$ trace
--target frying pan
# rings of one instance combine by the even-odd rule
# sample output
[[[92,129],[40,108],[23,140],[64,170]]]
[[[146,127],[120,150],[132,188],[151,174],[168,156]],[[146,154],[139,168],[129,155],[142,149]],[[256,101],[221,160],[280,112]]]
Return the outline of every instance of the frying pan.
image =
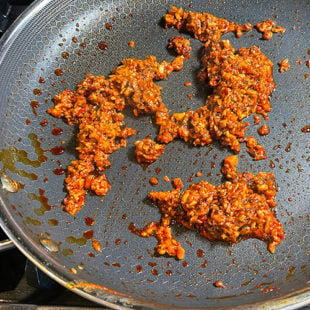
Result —
[[[87,0],[44,0],[35,2],[3,37],[0,49],[0,125],[1,173],[22,184],[22,188],[14,193],[1,189],[1,226],[24,254],[51,277],[75,292],[98,303],[117,309],[131,308],[253,308],[292,309],[309,303],[308,269],[309,221],[309,136],[300,130],[309,123],[309,69],[306,64],[309,39],[310,1],[205,1]],[[184,260],[154,255],[156,240],[152,238],[143,239],[131,233],[127,227],[133,222],[139,227],[159,219],[158,210],[145,198],[153,188],[147,180],[155,175],[160,181],[155,190],[171,190],[171,184],[163,181],[165,174],[171,179],[181,177],[186,186],[204,179],[216,185],[223,181],[220,169],[223,160],[230,152],[216,144],[205,147],[193,147],[181,141],[175,141],[166,146],[166,153],[144,171],[134,160],[134,142],[149,135],[155,139],[158,130],[150,121],[150,116],[133,117],[132,111],[125,111],[127,126],[137,129],[138,133],[127,141],[127,147],[111,155],[112,166],[106,174],[111,184],[111,191],[104,197],[88,194],[84,208],[74,218],[61,210],[61,203],[66,194],[64,187],[64,176],[55,168],[66,167],[75,157],[75,138],[76,128],[47,114],[46,110],[53,105],[51,100],[54,95],[66,88],[74,90],[77,83],[88,73],[108,76],[122,59],[130,57],[142,58],[153,54],[160,60],[171,60],[174,56],[166,50],[168,39],[178,34],[177,29],[163,29],[161,19],[172,4],[198,11],[206,11],[239,23],[249,22],[253,24],[272,17],[287,30],[284,35],[277,34],[269,41],[261,40],[261,34],[253,30],[237,40],[231,34],[225,35],[235,47],[259,45],[264,53],[274,62],[274,77],[277,87],[271,99],[273,108],[269,115],[270,134],[265,137],[257,136],[257,127],[250,125],[246,135],[254,135],[267,149],[268,159],[256,162],[251,159],[243,144],[239,157],[239,171],[271,171],[275,174],[279,190],[277,196],[277,215],[284,227],[286,237],[272,256],[262,241],[251,239],[232,246],[221,243],[211,243],[192,232],[179,227],[173,227],[174,234],[187,251]],[[182,71],[174,73],[166,80],[157,83],[163,87],[162,95],[164,102],[174,112],[196,108],[204,104],[208,93],[196,77],[199,68],[202,43],[191,38],[194,53]],[[102,252],[95,252],[87,235],[91,229],[102,246]],[[279,74],[276,63],[288,57],[291,65],[287,73]],[[64,132],[58,136],[50,134],[54,128],[61,128]],[[217,288],[212,284],[220,279],[227,288]],[[133,49],[127,45],[132,39],[136,43]],[[62,76],[55,75],[55,69],[62,69]],[[186,81],[192,82],[191,88],[183,86]],[[98,47],[102,42],[108,47],[104,50]],[[196,95],[190,100],[186,95],[190,93]],[[198,170],[203,174],[196,178]]]

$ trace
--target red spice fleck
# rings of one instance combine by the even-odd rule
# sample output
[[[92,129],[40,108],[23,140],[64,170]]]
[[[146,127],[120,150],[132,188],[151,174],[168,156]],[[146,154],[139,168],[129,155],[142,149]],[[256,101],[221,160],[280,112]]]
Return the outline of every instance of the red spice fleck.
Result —
[[[87,254],[91,257],[95,257],[96,256],[92,253],[90,252]]]
[[[115,240],[115,244],[118,245],[120,245],[121,241],[122,240],[118,238],[118,239]]]
[[[198,249],[197,252],[197,257],[201,258],[205,256],[205,252],[201,249]]]
[[[31,124],[31,120],[27,118],[26,121],[27,126],[28,125]]]
[[[105,22],[105,27],[107,30],[111,30],[112,28],[111,24],[107,22],[106,24]]]
[[[39,78],[39,83],[42,83],[40,84],[45,83],[45,79],[42,77]]]
[[[191,86],[192,85],[191,82],[186,82],[183,84],[187,87]]]
[[[128,44],[129,46],[129,47],[133,48],[135,45],[135,43],[132,39],[131,42],[130,40]]]
[[[141,273],[142,271],[142,266],[141,265],[137,265],[136,268],[136,273]]]
[[[196,177],[200,177],[202,174],[199,170],[196,174]]]
[[[75,43],[77,43],[77,39],[74,35],[74,37],[72,37],[72,41]]]

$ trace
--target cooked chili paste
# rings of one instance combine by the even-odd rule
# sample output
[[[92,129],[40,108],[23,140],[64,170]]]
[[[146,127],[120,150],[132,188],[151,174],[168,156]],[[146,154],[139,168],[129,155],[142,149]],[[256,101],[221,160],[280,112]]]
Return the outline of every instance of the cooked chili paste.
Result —
[[[172,7],[164,18],[166,27],[175,27],[181,31],[189,32],[205,44],[199,76],[213,91],[203,107],[195,110],[171,114],[161,99],[161,88],[153,81],[164,79],[174,71],[181,70],[185,60],[191,56],[191,49],[189,40],[179,36],[170,39],[169,47],[174,49],[178,55],[172,62],[163,61],[159,63],[154,56],[148,56],[144,60],[132,58],[123,60],[121,65],[115,68],[109,77],[89,75],[79,83],[76,91],[66,90],[54,97],[54,108],[47,110],[52,116],[65,118],[69,125],[74,124],[78,125],[78,157],[68,168],[65,181],[68,194],[63,203],[63,208],[72,215],[79,211],[85,202],[86,190],[92,190],[98,195],[104,195],[110,190],[110,185],[104,173],[110,166],[109,155],[125,145],[127,137],[133,135],[135,130],[125,126],[122,110],[127,106],[131,107],[135,116],[142,114],[153,114],[159,130],[156,143],[148,138],[136,143],[136,160],[143,164],[149,164],[156,160],[164,151],[164,145],[176,138],[180,138],[195,145],[206,145],[217,139],[223,146],[228,146],[237,154],[240,150],[240,142],[245,141],[245,131],[248,124],[242,120],[253,113],[260,114],[267,118],[270,107],[269,95],[275,87],[272,76],[272,62],[255,46],[235,50],[228,40],[220,40],[222,35],[229,32],[235,32],[237,37],[253,28],[251,24],[239,25],[207,13],[187,12],[180,8]],[[256,141],[248,139],[249,152],[256,160],[266,158],[266,151]]]
[[[260,172],[256,175],[248,172],[238,173],[236,167],[239,159],[235,156],[227,156],[221,169],[227,180],[224,184],[216,186],[205,181],[201,181],[191,185],[181,194],[183,185],[180,179],[174,179],[174,190],[167,192],[150,192],[149,197],[159,209],[161,213],[161,222],[152,222],[142,229],[136,229],[132,223],[129,228],[135,233],[143,237],[155,236],[158,241],[156,251],[160,254],[166,254],[182,259],[185,252],[181,245],[173,236],[170,227],[173,223],[177,223],[189,229],[195,230],[202,236],[212,241],[222,241],[230,243],[235,243],[243,239],[256,238],[266,242],[271,253],[275,252],[275,246],[282,242],[284,235],[281,223],[276,219],[274,209],[276,205],[275,199],[276,191],[275,177],[272,173]]]
[[[164,79],[175,70],[181,70],[190,50],[189,45],[189,40],[178,37],[170,41],[170,46],[185,54],[176,57],[171,63],[164,61],[158,63],[155,56],[149,56],[144,60],[132,58],[123,60],[121,65],[115,68],[108,79],[103,76],[97,76],[89,75],[79,83],[76,91],[65,90],[54,97],[54,108],[48,109],[48,113],[58,118],[62,117],[66,119],[69,125],[74,124],[78,125],[79,131],[77,135],[78,145],[76,149],[78,153],[78,159],[73,161],[68,168],[65,181],[68,194],[63,203],[63,208],[72,215],[76,214],[85,203],[86,190],[92,190],[98,195],[106,195],[111,187],[103,171],[110,169],[109,155],[120,148],[126,146],[126,138],[134,134],[136,130],[125,127],[124,116],[121,112],[126,106],[132,107],[134,115],[149,113],[156,113],[156,117],[160,117],[161,113],[168,114],[168,111],[161,98],[161,88],[152,81]],[[145,140],[137,143],[137,161],[150,163],[165,150],[163,146]]]

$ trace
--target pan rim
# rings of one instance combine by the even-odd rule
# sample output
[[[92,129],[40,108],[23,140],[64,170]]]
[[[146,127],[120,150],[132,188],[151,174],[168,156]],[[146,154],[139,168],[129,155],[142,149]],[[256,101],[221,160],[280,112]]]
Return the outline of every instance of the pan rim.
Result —
[[[0,203],[4,207],[0,209],[0,226],[21,252],[33,263],[45,273],[61,285],[83,297],[101,305],[116,309],[130,309],[110,302],[85,291],[79,288],[71,288],[69,284],[72,283],[72,279],[63,275],[59,274],[52,264],[44,265],[39,258],[39,252],[34,248],[30,249],[26,244],[30,241],[26,238],[24,239],[17,236],[25,234],[13,219],[9,218],[9,213],[4,211],[7,209],[2,196],[0,193]],[[228,307],[231,309],[286,309],[284,310],[295,309],[310,304],[310,291],[308,285],[305,288],[283,296],[259,303],[251,304],[246,304],[234,307]],[[32,16],[41,10],[54,0],[36,0],[23,12],[4,34],[0,41],[0,64],[1,64],[9,49],[25,24],[30,20]],[[166,308],[168,305],[157,304],[129,297],[133,307],[138,306],[153,308]],[[120,301],[125,296],[115,293],[116,294],[108,293],[113,298],[117,297]],[[182,307],[173,307],[169,306],[169,309],[185,309]],[[47,261],[51,261],[50,257],[44,254]],[[226,308],[217,308],[220,309],[228,309]]]

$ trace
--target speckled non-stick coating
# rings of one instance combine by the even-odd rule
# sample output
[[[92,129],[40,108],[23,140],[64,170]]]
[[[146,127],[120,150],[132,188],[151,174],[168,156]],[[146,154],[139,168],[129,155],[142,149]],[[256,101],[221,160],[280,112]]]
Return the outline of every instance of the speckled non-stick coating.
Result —
[[[38,175],[37,181],[6,170],[5,174],[25,184],[24,188],[16,193],[1,192],[1,223],[23,251],[55,278],[63,282],[78,281],[94,283],[109,289],[84,289],[90,298],[96,296],[98,302],[111,302],[117,305],[144,304],[170,307],[228,307],[265,302],[305,290],[308,272],[309,218],[309,133],[302,133],[300,129],[309,124],[309,70],[305,61],[310,58],[309,41],[310,1],[258,1],[241,0],[222,1],[112,0],[100,1],[48,0],[35,3],[1,42],[0,59],[0,150],[12,147],[26,151],[31,161],[37,158],[28,135],[35,132],[48,159],[37,167],[16,161],[16,167]],[[111,157],[112,167],[106,174],[111,184],[111,191],[104,198],[89,194],[84,209],[73,218],[59,208],[66,193],[64,189],[64,175],[55,175],[52,171],[60,165],[65,168],[75,157],[75,128],[47,114],[46,109],[53,106],[51,99],[56,94],[66,88],[74,90],[77,83],[88,73],[108,76],[123,58],[154,55],[160,60],[171,60],[174,56],[165,49],[169,38],[178,34],[176,29],[163,29],[161,18],[172,4],[210,13],[240,23],[250,22],[254,24],[270,17],[287,29],[283,35],[277,34],[269,41],[261,40],[261,34],[254,30],[236,40],[232,34],[224,35],[236,47],[258,45],[274,63],[274,79],[277,86],[271,98],[272,108],[267,123],[272,131],[267,137],[258,137],[256,125],[249,128],[246,134],[256,136],[267,150],[268,159],[256,162],[247,154],[245,144],[241,146],[239,170],[252,172],[267,171],[274,173],[279,187],[277,198],[277,215],[284,227],[286,237],[272,256],[264,243],[253,239],[231,246],[220,243],[212,243],[185,229],[175,228],[174,233],[187,252],[183,261],[163,256],[154,256],[155,238],[142,239],[128,231],[129,222],[134,222],[138,228],[159,218],[159,213],[146,199],[149,192],[154,189],[147,180],[155,175],[160,181],[155,190],[169,190],[173,187],[162,179],[166,175],[171,179],[181,177],[186,186],[203,179],[215,184],[223,182],[220,170],[222,161],[230,152],[216,144],[205,147],[193,147],[181,141],[175,141],[166,146],[166,153],[144,171],[134,160],[134,141],[149,135],[155,139],[158,130],[147,115],[135,119],[130,111],[125,112],[127,126],[137,129],[139,133],[128,139],[127,147],[115,152]],[[200,107],[208,95],[196,77],[202,44],[192,38],[193,54],[182,71],[171,74],[167,80],[158,82],[162,89],[164,103],[174,112]],[[86,230],[94,230],[94,236],[102,245],[102,253],[96,253],[91,246],[91,240],[80,239],[81,246],[67,237],[81,238]],[[42,238],[49,238],[59,245],[59,252],[51,253],[38,242]],[[287,57],[291,66],[287,73],[279,74],[277,63]],[[49,150],[63,142],[65,153],[55,157]],[[47,204],[53,206],[50,211],[44,212],[39,190],[48,200]],[[30,105],[31,100],[37,100],[40,105],[35,116]],[[54,136],[50,133],[55,126],[63,129],[63,135]],[[223,281],[227,289],[216,288],[212,285],[217,280]],[[85,224],[85,217],[95,218],[95,225],[90,227]],[[62,77],[54,74],[56,67],[64,71]],[[98,47],[100,41],[107,45],[105,52]],[[43,91],[38,97],[32,91],[37,88]],[[130,39],[135,41],[135,48],[127,46]],[[60,55],[65,51],[69,53],[67,60]],[[44,127],[39,124],[45,119],[49,125]],[[191,87],[183,86],[186,81],[193,83]],[[39,83],[39,77],[45,78],[45,83]],[[189,93],[195,95],[192,100],[187,97]],[[76,269],[76,275],[70,271],[72,267]],[[200,170],[202,177],[194,176]],[[27,126],[26,119],[32,120]],[[106,23],[112,26],[107,30]],[[110,290],[120,293],[115,295]]]

